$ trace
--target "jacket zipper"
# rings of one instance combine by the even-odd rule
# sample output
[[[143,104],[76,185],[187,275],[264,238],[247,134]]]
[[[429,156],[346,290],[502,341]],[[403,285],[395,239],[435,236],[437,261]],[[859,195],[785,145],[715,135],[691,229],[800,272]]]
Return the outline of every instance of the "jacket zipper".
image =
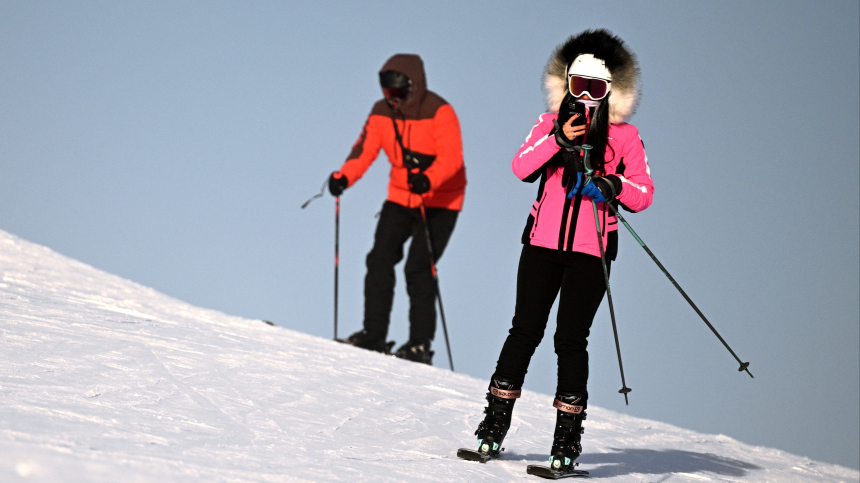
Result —
[[[538,223],[540,211],[542,207],[547,194],[545,190],[541,198],[537,211],[535,215],[535,219],[534,226],[531,233],[531,238],[533,238],[538,226]]]

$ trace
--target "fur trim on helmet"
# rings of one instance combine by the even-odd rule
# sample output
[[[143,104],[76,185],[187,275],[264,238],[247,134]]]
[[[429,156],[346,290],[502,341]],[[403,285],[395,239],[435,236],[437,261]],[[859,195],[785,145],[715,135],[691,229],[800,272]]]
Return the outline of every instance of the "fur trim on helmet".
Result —
[[[609,107],[609,121],[613,124],[623,123],[634,113],[638,104],[639,90],[639,66],[635,55],[629,50],[621,39],[605,29],[588,30],[570,37],[562,44],[556,47],[546,67],[544,79],[544,84],[547,91],[547,103],[550,111],[557,112],[568,90],[567,73],[570,65],[579,55],[589,53],[603,60],[612,77],[612,86],[608,97]]]

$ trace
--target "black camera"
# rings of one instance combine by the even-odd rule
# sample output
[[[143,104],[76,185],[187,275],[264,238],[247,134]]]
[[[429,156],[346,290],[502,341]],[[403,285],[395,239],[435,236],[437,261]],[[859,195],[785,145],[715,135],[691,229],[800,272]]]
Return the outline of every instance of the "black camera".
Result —
[[[425,171],[435,160],[436,156],[421,153],[404,148],[402,148],[403,154],[403,162],[404,166],[411,171],[417,168],[421,172]]]

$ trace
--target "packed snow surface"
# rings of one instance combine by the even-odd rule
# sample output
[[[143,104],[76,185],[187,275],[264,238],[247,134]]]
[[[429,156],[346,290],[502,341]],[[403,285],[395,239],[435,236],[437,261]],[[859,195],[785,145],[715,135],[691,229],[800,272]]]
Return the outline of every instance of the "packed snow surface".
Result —
[[[526,391],[517,403],[502,459],[483,464],[456,459],[457,447],[475,447],[474,430],[482,416],[486,381],[365,351],[280,327],[194,307],[145,287],[101,271],[0,231],[0,481],[100,482],[175,481],[236,482],[327,481],[544,481],[526,474],[526,465],[544,463],[551,443],[554,414],[552,396]],[[591,406],[586,424],[580,468],[591,472],[591,480],[667,482],[738,481],[824,482],[860,480],[858,471],[767,448],[747,445],[725,436],[703,434]]]

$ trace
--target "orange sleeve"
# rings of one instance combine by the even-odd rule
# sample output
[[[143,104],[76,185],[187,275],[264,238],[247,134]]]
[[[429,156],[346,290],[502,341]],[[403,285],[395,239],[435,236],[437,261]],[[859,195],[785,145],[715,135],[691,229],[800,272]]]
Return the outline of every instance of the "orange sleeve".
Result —
[[[347,159],[339,170],[344,175],[345,175],[348,181],[348,186],[351,186],[359,180],[378,156],[381,147],[379,127],[374,115],[371,114],[367,120],[358,139],[353,146],[352,150]]]
[[[464,168],[461,132],[458,119],[453,108],[448,104],[440,107],[433,119],[433,135],[437,148],[436,159],[424,173],[430,181],[431,190],[440,186]]]

